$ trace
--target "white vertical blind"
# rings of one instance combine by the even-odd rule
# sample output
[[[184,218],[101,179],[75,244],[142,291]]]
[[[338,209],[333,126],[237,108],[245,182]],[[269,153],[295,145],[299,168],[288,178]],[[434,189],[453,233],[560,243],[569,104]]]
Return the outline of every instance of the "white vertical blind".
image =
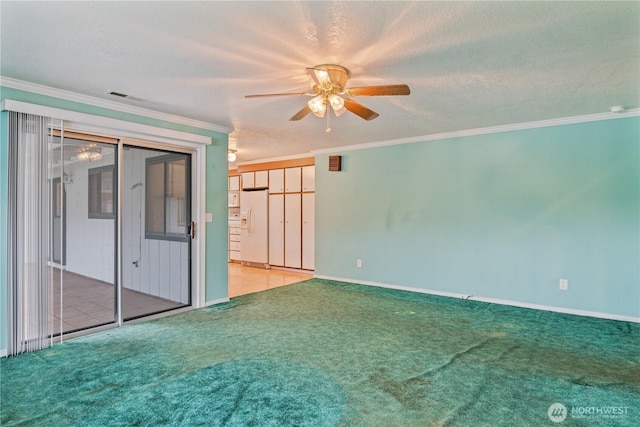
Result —
[[[51,270],[48,264],[50,249],[50,211],[51,207],[49,174],[50,168],[49,118],[20,113],[10,112],[9,117],[9,160],[8,271],[8,323],[9,329],[8,354],[12,355],[39,350],[51,344],[49,325],[52,308]]]

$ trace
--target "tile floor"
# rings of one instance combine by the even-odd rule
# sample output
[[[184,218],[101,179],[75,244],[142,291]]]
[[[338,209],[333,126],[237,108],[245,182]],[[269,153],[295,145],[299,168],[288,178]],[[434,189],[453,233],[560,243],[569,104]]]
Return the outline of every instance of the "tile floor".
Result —
[[[65,333],[114,322],[114,290],[113,285],[70,272],[64,272],[63,322],[60,321],[60,276],[58,270],[54,274],[54,289],[53,300],[54,317],[50,324],[50,329],[55,334],[59,334],[61,329]],[[312,274],[271,269],[269,270],[251,267],[245,267],[237,263],[229,263],[229,298],[287,285],[312,278]],[[128,319],[182,307],[182,304],[135,291],[123,289],[123,318]]]
[[[250,267],[244,267],[238,263],[229,263],[229,297],[231,298],[242,295],[266,290],[310,279],[313,277],[312,273],[303,273],[272,269],[265,269]]]
[[[114,322],[115,321],[114,306],[115,297],[114,288],[111,284],[66,271],[61,282],[58,269],[54,272],[53,309],[53,320],[49,323],[50,330],[55,334],[59,334],[61,329],[65,333]],[[123,289],[123,318],[128,319],[164,311],[184,306],[183,304],[128,289]],[[63,283],[64,296],[62,304],[62,323],[60,319],[60,282]]]

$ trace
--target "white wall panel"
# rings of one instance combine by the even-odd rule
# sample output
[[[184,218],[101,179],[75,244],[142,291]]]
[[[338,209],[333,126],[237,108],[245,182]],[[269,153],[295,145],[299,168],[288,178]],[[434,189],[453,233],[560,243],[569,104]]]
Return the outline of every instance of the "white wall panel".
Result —
[[[170,267],[169,284],[168,282],[169,291],[167,298],[174,301],[179,301],[181,296],[180,293],[182,263],[181,262],[181,250],[182,242],[169,242]]]
[[[113,156],[105,156],[99,161],[75,161],[65,165],[65,171],[71,178],[71,182],[65,185],[66,197],[66,269],[71,272],[113,284],[115,276],[115,223],[113,219],[97,219],[88,217],[88,169],[113,164]]]
[[[170,249],[169,247],[171,242],[164,240],[159,240],[159,254],[157,267],[160,273],[159,282],[159,289],[158,293],[154,295],[169,299],[170,297],[170,278],[171,270],[170,272],[171,262]]]
[[[124,150],[122,195],[122,258],[123,287],[141,292],[184,303],[189,303],[188,274],[188,243],[149,239],[145,239],[145,160],[149,157],[161,155],[161,153],[133,148]],[[105,156],[100,162],[76,162],[68,165],[64,170],[72,176],[73,181],[66,185],[67,222],[66,267],[68,271],[114,284],[115,274],[115,221],[111,219],[88,218],[88,169],[113,164],[113,156]]]
[[[149,287],[147,293],[154,295],[159,295],[159,291],[160,287],[159,285],[161,274],[159,266],[158,267],[160,256],[160,241],[156,240],[151,240],[147,242],[149,248],[148,263],[149,278],[147,282]]]

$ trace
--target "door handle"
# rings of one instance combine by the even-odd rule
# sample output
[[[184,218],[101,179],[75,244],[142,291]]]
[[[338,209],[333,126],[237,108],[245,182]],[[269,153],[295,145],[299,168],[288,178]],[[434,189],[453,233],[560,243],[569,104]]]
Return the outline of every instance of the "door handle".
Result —
[[[191,224],[191,238],[194,239],[196,238],[196,225],[195,221],[192,221]]]

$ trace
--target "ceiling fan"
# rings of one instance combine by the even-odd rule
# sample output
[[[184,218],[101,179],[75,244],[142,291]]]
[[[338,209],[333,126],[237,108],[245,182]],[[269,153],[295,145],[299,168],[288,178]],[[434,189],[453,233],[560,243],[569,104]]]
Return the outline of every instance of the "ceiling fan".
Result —
[[[370,96],[410,95],[410,88],[405,84],[355,87],[347,88],[346,85],[350,72],[344,67],[332,64],[324,64],[306,69],[310,77],[311,92],[281,93],[248,95],[244,98],[255,98],[277,96],[305,96],[312,97],[302,109],[292,116],[289,120],[294,121],[300,120],[310,113],[323,118],[328,110],[327,106],[331,107],[336,116],[340,116],[347,110],[366,120],[373,120],[380,115],[348,97]],[[327,116],[327,133],[331,130],[329,126],[330,112]]]

